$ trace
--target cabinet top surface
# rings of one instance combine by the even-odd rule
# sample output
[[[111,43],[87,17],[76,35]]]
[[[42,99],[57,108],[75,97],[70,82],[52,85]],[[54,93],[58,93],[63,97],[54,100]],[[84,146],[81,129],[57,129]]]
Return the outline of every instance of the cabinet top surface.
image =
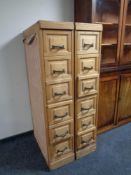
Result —
[[[98,31],[102,31],[103,27],[102,28],[102,24],[98,24],[86,23],[82,23],[66,22],[62,22],[50,21],[40,20],[25,30],[23,33],[25,37],[31,34],[31,33],[35,33],[37,31],[41,29],[54,29],[58,30],[56,29],[63,30],[75,30],[73,29],[80,30],[85,30]]]
[[[98,24],[88,23],[82,23],[76,22],[75,25],[75,29],[78,30],[85,30],[98,31],[102,31],[103,29],[103,28],[102,24]]]
[[[64,22],[58,21],[60,22],[56,21],[52,21],[40,20],[38,21],[34,24],[28,27],[23,33],[24,37],[26,37],[32,34],[33,33],[34,33],[40,30],[41,29],[54,29],[58,30],[56,29],[65,30],[73,30],[74,28],[74,23],[72,22]]]
[[[73,22],[69,22],[55,21],[49,21],[42,20],[38,21],[40,28],[47,29],[72,29],[70,30],[74,29],[74,25]]]

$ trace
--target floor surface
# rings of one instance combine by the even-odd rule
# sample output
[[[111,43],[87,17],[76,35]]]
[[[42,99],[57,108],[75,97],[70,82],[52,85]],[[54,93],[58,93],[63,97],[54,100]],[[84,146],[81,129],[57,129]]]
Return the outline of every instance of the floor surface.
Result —
[[[0,175],[131,175],[131,123],[128,124],[113,130],[100,135],[97,138],[97,148],[96,152],[92,153],[91,154],[73,162],[67,165],[56,170],[50,172],[47,167],[39,149],[32,134],[28,134],[24,136],[17,137],[9,140],[2,141],[0,144]]]

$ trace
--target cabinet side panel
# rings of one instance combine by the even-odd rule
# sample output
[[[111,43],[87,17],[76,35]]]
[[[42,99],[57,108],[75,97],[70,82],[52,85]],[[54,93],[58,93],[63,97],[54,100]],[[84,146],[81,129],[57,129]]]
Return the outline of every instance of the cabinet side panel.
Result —
[[[27,67],[29,86],[30,98],[32,114],[33,123],[34,133],[35,137],[46,160],[46,162],[48,162],[47,145],[46,134],[45,117],[44,113],[45,113],[44,109],[43,94],[42,82],[41,71],[41,67],[39,43],[39,36],[37,32],[35,39],[31,44],[27,44],[25,40],[26,61],[27,63]]]

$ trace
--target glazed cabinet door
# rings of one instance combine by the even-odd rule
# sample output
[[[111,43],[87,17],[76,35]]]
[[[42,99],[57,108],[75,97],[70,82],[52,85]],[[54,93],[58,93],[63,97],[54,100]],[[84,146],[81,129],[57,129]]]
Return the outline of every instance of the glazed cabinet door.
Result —
[[[128,121],[130,120],[131,122],[131,73],[129,73],[125,74],[127,73],[121,75],[120,84],[119,100],[118,107],[118,121],[119,123],[123,122],[127,120]]]
[[[122,39],[121,46],[120,60],[120,64],[131,64],[131,0],[125,0],[124,10],[123,23]]]
[[[101,64],[102,67],[109,67],[115,66],[118,64],[119,60],[119,56],[121,39],[122,26],[123,12],[124,0],[79,0],[75,0],[75,21],[80,22],[90,22],[103,24],[102,44],[101,45],[102,47]]]
[[[124,1],[122,0],[92,0],[93,5],[92,12],[92,22],[98,23],[102,23],[103,25],[102,45],[102,57],[101,62],[102,66],[114,66],[118,64],[119,55],[120,45],[121,30],[122,20],[123,5]]]
[[[119,76],[110,74],[105,74],[107,75],[101,76],[100,81],[99,98],[98,116],[98,124],[97,122],[98,129],[98,133],[100,133],[112,128],[115,124],[116,120],[116,114],[117,100],[119,84]]]

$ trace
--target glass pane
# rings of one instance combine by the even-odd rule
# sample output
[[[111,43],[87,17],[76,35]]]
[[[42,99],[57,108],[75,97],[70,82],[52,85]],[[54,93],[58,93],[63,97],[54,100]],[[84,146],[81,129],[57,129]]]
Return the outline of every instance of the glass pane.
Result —
[[[131,45],[127,45],[129,44],[125,45],[127,44],[124,45],[124,50],[122,62],[126,64],[127,63],[131,62]]]
[[[110,46],[103,46],[102,49],[102,61],[101,59],[102,63],[103,64],[114,64],[116,61],[117,47],[114,45]]]
[[[126,20],[125,29],[124,44],[123,57],[122,62],[126,64],[130,62],[131,62],[131,0],[128,1],[127,11]]]
[[[118,23],[120,10],[120,1],[118,0],[96,0],[96,22],[107,22],[114,23]]]
[[[128,3],[127,13],[126,20],[126,24],[131,24],[131,0],[129,0]]]
[[[125,32],[124,44],[125,43],[131,43],[131,27],[126,27]]]
[[[118,25],[104,25],[103,28],[102,43],[102,44],[106,43],[113,44],[117,44],[118,40]]]

